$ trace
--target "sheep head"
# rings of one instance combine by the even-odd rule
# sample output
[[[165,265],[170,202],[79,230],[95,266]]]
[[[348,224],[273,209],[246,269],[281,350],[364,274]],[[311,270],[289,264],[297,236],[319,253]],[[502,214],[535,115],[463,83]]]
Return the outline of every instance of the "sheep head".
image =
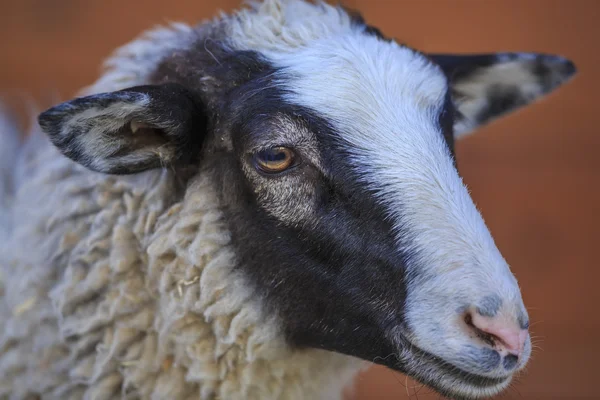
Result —
[[[38,122],[62,154],[99,173],[129,174],[166,166],[177,173],[179,166],[197,168],[197,173],[211,176],[230,226],[242,272],[261,296],[266,311],[277,315],[291,348],[320,348],[372,361],[403,372],[449,396],[475,399],[501,392],[530,358],[529,320],[516,279],[502,257],[462,181],[456,167],[453,141],[550,93],[576,73],[572,62],[559,56],[525,53],[506,53],[473,55],[427,54],[399,44],[343,8],[303,2],[269,0],[250,9],[175,35],[164,52],[156,41],[156,52],[139,85],[81,97],[54,107],[41,114]]]

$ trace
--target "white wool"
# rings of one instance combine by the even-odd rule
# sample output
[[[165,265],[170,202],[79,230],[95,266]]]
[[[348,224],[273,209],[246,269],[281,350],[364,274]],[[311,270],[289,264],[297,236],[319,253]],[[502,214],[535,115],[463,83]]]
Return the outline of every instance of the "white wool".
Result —
[[[17,192],[12,214],[19,221],[0,250],[0,263],[3,278],[0,305],[0,397],[25,398],[27,394],[44,393],[49,398],[112,398],[120,393],[137,398],[183,398],[264,399],[337,398],[363,363],[349,357],[318,350],[291,351],[284,343],[276,321],[263,314],[243,278],[233,271],[235,255],[211,185],[201,173],[193,178],[183,198],[175,198],[181,188],[175,175],[168,171],[152,171],[133,176],[117,177],[93,173],[62,157],[47,141],[33,138],[40,146],[20,161],[30,172]]]
[[[267,52],[287,53],[295,51],[315,40],[350,31],[353,25],[350,17],[343,9],[320,2],[313,4],[305,1],[289,0],[266,0],[262,2],[251,2],[253,8],[240,10],[228,23],[227,28],[228,35],[235,47]]]

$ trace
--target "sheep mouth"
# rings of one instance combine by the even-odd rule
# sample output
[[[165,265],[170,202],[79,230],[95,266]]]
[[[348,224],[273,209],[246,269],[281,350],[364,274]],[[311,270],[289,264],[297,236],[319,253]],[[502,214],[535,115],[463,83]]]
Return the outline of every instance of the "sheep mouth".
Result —
[[[404,354],[402,368],[393,368],[409,375],[421,383],[427,385],[441,395],[451,399],[460,400],[470,400],[487,398],[498,394],[508,387],[512,379],[512,375],[501,377],[488,377],[469,372],[439,357],[413,345],[408,345],[408,354]]]

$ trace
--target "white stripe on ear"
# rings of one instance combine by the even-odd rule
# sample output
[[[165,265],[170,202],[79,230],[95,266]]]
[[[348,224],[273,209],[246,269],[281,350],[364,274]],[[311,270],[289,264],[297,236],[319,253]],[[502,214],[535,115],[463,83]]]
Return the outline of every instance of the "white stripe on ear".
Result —
[[[454,134],[457,139],[475,131],[479,127],[518,110],[544,97],[569,80],[577,72],[574,64],[569,60],[559,56],[530,53],[499,53],[495,54],[460,55],[440,54],[427,55],[444,70],[451,83],[455,105],[458,112],[454,127]]]
[[[49,135],[51,141],[64,155],[94,171],[119,174],[133,173],[178,163],[190,162],[199,151],[205,120],[197,99],[183,86],[176,84],[139,86],[115,92],[103,93],[75,99],[56,106],[39,115],[38,121],[43,131]]]

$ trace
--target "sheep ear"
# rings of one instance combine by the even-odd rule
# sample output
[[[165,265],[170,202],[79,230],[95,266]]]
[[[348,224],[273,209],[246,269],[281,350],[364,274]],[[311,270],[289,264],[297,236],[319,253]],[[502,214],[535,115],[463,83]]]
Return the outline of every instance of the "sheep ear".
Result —
[[[51,108],[39,115],[38,122],[51,141],[64,155],[94,171],[115,174],[129,174],[151,169],[192,162],[198,156],[202,142],[206,132],[206,117],[200,102],[191,92],[181,85],[170,83],[161,85],[138,86],[114,92],[104,93],[74,99]]]
[[[430,58],[440,66],[449,79],[457,113],[454,125],[455,138],[460,138],[474,131],[478,128],[519,109],[549,94],[572,77],[576,72],[575,66],[570,60],[557,56],[532,53],[498,53],[494,54],[459,55],[441,54],[428,54]]]

